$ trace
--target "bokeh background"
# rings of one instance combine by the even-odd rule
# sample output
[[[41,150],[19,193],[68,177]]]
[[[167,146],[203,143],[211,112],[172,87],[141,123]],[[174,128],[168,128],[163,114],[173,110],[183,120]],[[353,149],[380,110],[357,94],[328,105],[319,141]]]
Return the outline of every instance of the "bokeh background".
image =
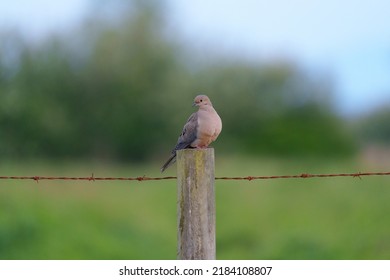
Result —
[[[159,168],[169,155],[186,120],[193,111],[192,100],[199,93],[208,94],[225,124],[216,144],[216,176],[248,176],[369,171],[390,171],[390,32],[389,3],[385,1],[306,2],[302,1],[241,1],[234,4],[223,1],[198,1],[191,3],[176,0],[156,1],[47,1],[0,3],[0,175],[5,176],[131,176],[160,176]],[[390,177],[378,177],[287,180],[216,182],[217,208],[217,259],[390,259]],[[176,181],[137,182],[11,181],[1,180],[0,185],[0,259],[176,259]],[[174,176],[175,166],[165,172]]]

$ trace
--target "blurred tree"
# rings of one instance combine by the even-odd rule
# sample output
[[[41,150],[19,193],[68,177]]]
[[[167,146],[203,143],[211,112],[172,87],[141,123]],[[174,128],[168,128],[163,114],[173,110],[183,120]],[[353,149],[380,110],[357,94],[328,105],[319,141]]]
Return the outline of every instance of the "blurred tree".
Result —
[[[20,55],[20,64],[17,72],[11,81],[12,85],[8,90],[4,89],[3,99],[7,95],[17,98],[14,103],[18,110],[8,110],[9,116],[5,119],[5,109],[1,112],[3,123],[8,129],[9,140],[3,138],[5,150],[14,155],[29,156],[36,155],[59,157],[95,156],[99,157],[138,160],[154,153],[160,144],[156,141],[167,129],[166,123],[162,123],[162,114],[170,112],[168,106],[161,106],[163,97],[170,102],[174,99],[167,92],[180,74],[179,65],[175,57],[176,47],[162,37],[159,19],[149,5],[140,5],[140,9],[114,25],[104,24],[97,18],[78,34],[87,40],[79,39],[80,48],[76,48],[64,38],[52,37],[38,47],[24,47]],[[79,59],[81,52],[84,59]]]
[[[354,141],[344,128],[344,123],[332,111],[332,91],[330,83],[307,73],[294,64],[286,62],[269,64],[238,62],[217,59],[213,65],[198,63],[196,69],[191,68],[182,48],[166,36],[161,8],[155,1],[132,1],[129,12],[111,22],[99,17],[89,19],[79,31],[69,35],[56,35],[35,46],[28,46],[21,40],[13,39],[12,44],[18,48],[11,48],[4,44],[0,45],[0,124],[1,128],[0,149],[2,156],[37,156],[58,158],[93,157],[126,160],[143,160],[172,148],[188,115],[192,112],[190,106],[193,97],[200,92],[210,95],[224,122],[223,132],[216,144],[226,151],[231,147],[244,152],[280,155],[331,155],[350,154],[354,149]],[[10,41],[4,34],[1,42]],[[10,51],[15,49],[19,50],[16,54]]]
[[[141,159],[153,153],[158,145],[157,141],[166,130],[161,113],[167,113],[161,105],[165,96],[169,100],[168,90],[173,86],[174,76],[180,77],[179,65],[175,57],[175,47],[161,36],[159,19],[148,6],[131,18],[125,18],[120,28],[110,28],[102,30],[92,49],[90,57],[82,74],[86,92],[81,96],[80,105],[87,110],[88,120],[83,128],[91,137],[90,147],[93,154],[107,155],[125,159]]]

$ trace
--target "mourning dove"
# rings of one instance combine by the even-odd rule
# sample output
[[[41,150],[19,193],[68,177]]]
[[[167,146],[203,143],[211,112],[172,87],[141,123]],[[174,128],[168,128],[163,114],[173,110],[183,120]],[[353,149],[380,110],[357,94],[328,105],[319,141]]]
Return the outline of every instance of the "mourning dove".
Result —
[[[222,129],[222,123],[221,119],[213,107],[209,98],[205,95],[197,95],[194,100],[193,106],[198,106],[199,110],[191,115],[188,119],[179,137],[176,145],[170,157],[162,167],[160,172],[162,172],[176,161],[176,151],[179,150],[189,148],[207,148],[210,143],[216,140]]]

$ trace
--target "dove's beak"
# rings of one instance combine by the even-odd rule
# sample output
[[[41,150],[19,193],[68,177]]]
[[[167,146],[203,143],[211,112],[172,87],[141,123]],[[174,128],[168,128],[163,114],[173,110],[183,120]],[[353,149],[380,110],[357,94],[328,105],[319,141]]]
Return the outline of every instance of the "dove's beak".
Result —
[[[197,103],[195,101],[192,105],[192,107],[198,106],[197,105]]]

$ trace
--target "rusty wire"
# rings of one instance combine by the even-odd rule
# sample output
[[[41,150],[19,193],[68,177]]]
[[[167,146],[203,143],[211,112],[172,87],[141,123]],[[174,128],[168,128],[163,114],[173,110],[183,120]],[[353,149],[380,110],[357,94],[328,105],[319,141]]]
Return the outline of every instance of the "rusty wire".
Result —
[[[50,176],[0,176],[0,180],[33,180],[37,182],[44,180],[71,180],[94,181],[148,181],[167,180],[178,179],[174,176],[158,177],[149,177],[145,176],[133,177],[96,177],[92,174],[91,176],[83,177],[74,177],[60,176],[56,177]],[[354,173],[347,173],[325,174],[314,174],[304,173],[297,175],[289,175],[267,176],[256,176],[234,177],[215,177],[216,180],[245,180],[249,181],[256,180],[283,179],[298,179],[319,178],[342,177],[349,177],[360,178],[366,176],[389,176],[390,172],[358,172]]]

